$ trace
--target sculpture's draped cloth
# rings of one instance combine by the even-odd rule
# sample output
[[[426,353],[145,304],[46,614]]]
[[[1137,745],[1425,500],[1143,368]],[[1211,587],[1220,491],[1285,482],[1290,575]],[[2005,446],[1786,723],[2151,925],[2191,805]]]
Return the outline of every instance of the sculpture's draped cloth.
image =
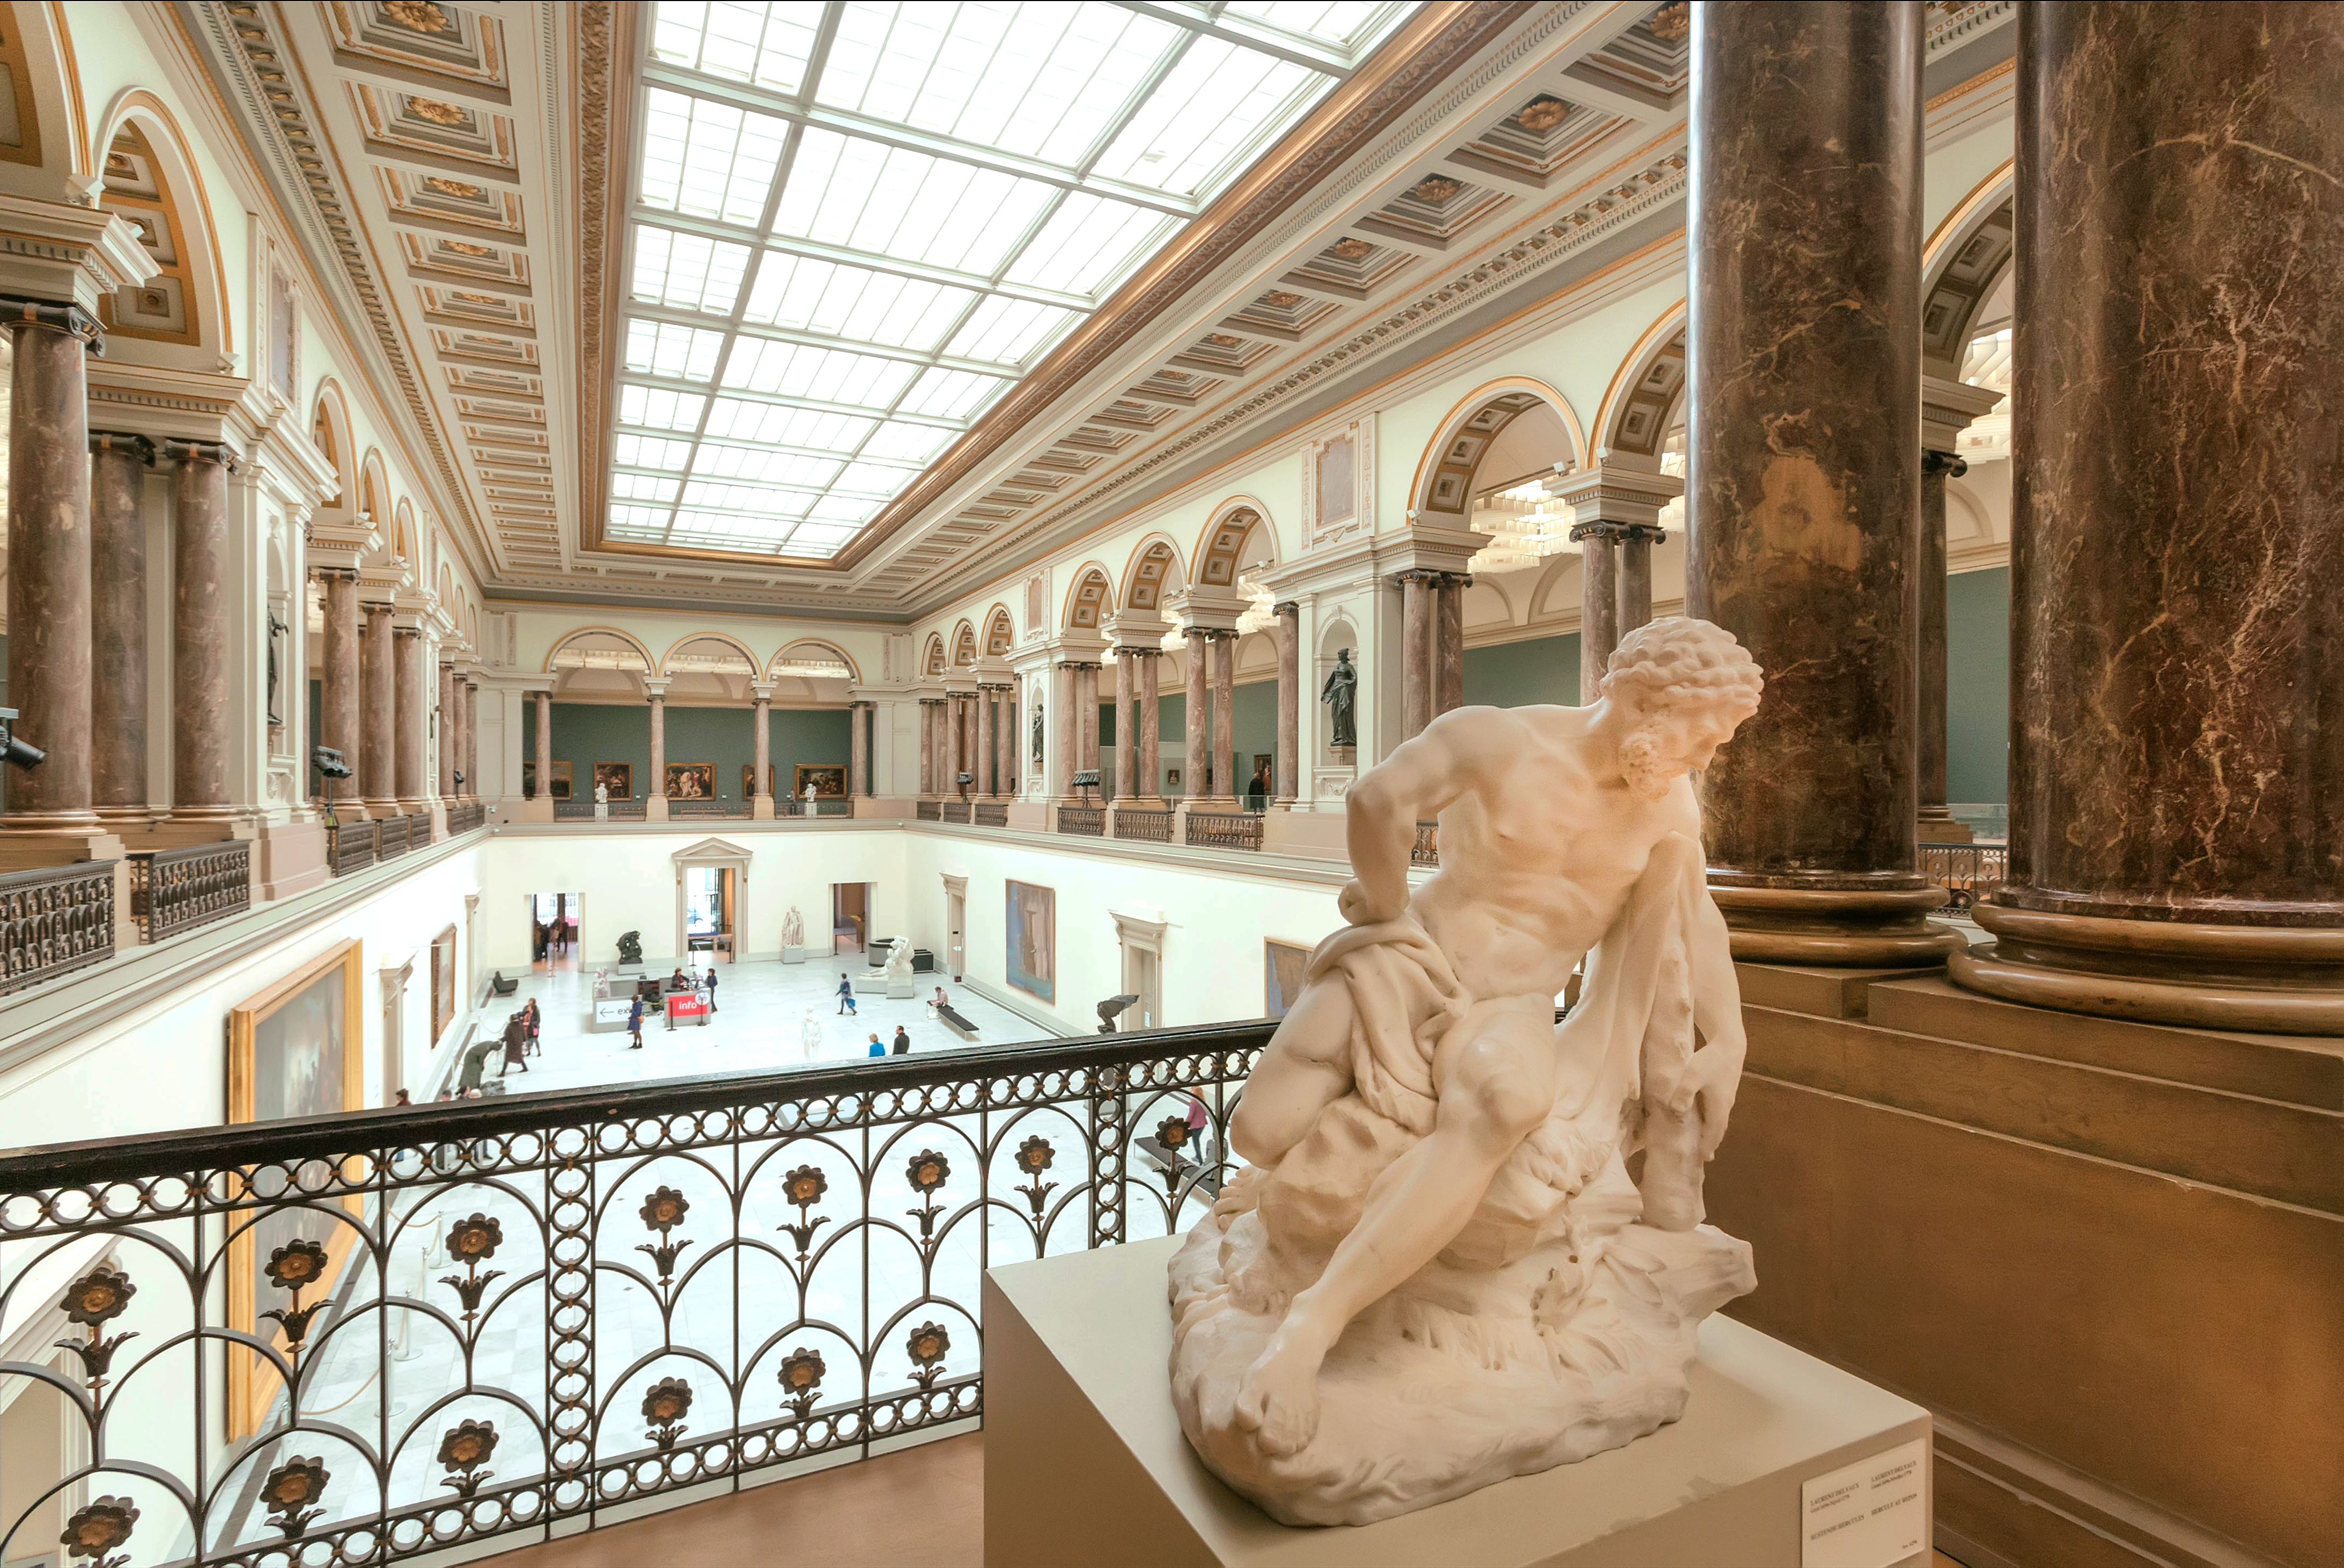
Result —
[[[1351,1091],[1334,1101],[1275,1170],[1245,1171],[1190,1234],[1174,1264],[1174,1397],[1192,1444],[1223,1477],[1288,1523],[1366,1523],[1621,1444],[1680,1414],[1700,1319],[1755,1285],[1746,1245],[1713,1230],[1651,1230],[1623,1162],[1640,1146],[1645,1107],[1690,1098],[1685,1071],[1696,1047],[1687,938],[1708,897],[1699,846],[1676,834],[1660,842],[1623,910],[1585,963],[1583,992],[1564,1024],[1551,1027],[1551,996],[1472,996],[1413,915],[1335,932],[1311,956],[1310,980],[1339,977],[1352,999]],[[1325,1412],[1316,1439],[1293,1456],[1265,1454],[1230,1418],[1238,1386],[1296,1293],[1315,1282],[1381,1172],[1432,1131],[1438,1113],[1436,1062],[1500,1011],[1546,1020],[1554,1031],[1558,1089],[1549,1115],[1501,1166],[1473,1217],[1438,1259],[1353,1322],[1319,1372]]]

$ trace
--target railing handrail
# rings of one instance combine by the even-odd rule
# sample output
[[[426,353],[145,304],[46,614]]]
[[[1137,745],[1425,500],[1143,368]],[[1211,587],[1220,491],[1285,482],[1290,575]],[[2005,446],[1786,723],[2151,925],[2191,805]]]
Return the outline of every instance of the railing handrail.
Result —
[[[399,1149],[543,1129],[558,1123],[682,1114],[769,1101],[854,1097],[1004,1079],[1035,1071],[1120,1066],[1170,1056],[1249,1050],[1265,1045],[1277,1022],[1267,1020],[1056,1038],[1034,1042],[959,1048],[928,1054],[846,1060],[817,1068],[696,1075],[618,1086],[591,1087],[153,1133],[127,1142],[118,1137],[0,1151],[0,1197],[46,1187],[130,1179],[167,1169],[173,1173],[347,1156],[371,1148]],[[955,1104],[939,1109],[947,1113],[977,1107]]]

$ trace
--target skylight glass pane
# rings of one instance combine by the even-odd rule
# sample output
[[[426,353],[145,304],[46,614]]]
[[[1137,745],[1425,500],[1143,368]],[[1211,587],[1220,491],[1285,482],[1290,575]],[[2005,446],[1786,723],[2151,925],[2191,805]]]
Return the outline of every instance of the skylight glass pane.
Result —
[[[686,508],[700,508],[753,513],[757,515],[794,518],[803,516],[817,498],[817,492],[754,485],[695,480],[684,488],[683,499]]]
[[[837,477],[834,487],[838,491],[890,498],[907,486],[919,471],[915,468],[864,461],[847,464]]]
[[[625,364],[628,370],[673,378],[705,382],[712,375],[723,341],[723,334],[673,324],[629,318]]]
[[[787,124],[777,118],[653,87],[647,91],[642,183],[639,196],[645,206],[751,224],[759,218],[785,142]]]
[[[783,547],[786,554],[813,557],[827,557],[834,554],[854,537],[859,528],[851,528],[820,527],[808,523],[796,529]]]
[[[614,499],[671,503],[677,499],[681,483],[677,478],[624,473],[619,473],[612,476],[611,494]]]
[[[901,411],[943,418],[965,419],[990,402],[1010,384],[1005,379],[969,372],[935,367],[924,371],[901,403]]]
[[[698,394],[687,394],[623,383],[621,388],[620,422],[624,425],[674,431],[690,431],[699,424],[702,409],[707,399]]]
[[[998,296],[986,297],[945,350],[955,357],[987,361],[1022,367],[1080,317],[1072,310]]]
[[[694,469],[694,476],[775,483],[813,490],[823,488],[837,476],[843,465],[837,457],[813,456],[763,447],[735,446],[711,442],[702,445]]]
[[[934,349],[979,297],[967,289],[771,250],[762,259],[743,315],[748,321],[922,351]]]
[[[691,442],[621,433],[614,437],[613,462],[621,467],[649,468],[667,472],[682,473],[694,450]]]
[[[892,420],[880,426],[861,446],[861,456],[922,464],[943,450],[958,433],[949,428]]]
[[[839,247],[987,276],[993,274],[1051,199],[1055,187],[1035,181],[810,127],[803,135],[775,219],[774,232]]]
[[[678,510],[669,538],[671,543],[692,542],[709,545],[714,548],[740,548],[745,543],[753,547],[759,542],[772,544],[788,532],[793,520],[688,509]]]
[[[662,0],[657,6],[652,49],[654,58],[725,79],[745,81],[793,95],[800,89],[823,7],[820,0],[781,0],[774,4],[682,4]]]
[[[711,409],[705,434],[712,437],[843,453],[854,450],[874,427],[878,421],[848,415],[719,397]]]
[[[845,496],[834,492],[815,502],[809,514],[809,520],[816,522],[827,521],[837,524],[860,525],[876,516],[884,503],[877,499]]]
[[[1333,81],[1323,74],[1214,38],[1197,39],[1095,166],[1095,173],[1177,195],[1206,198],[1222,187],[1268,141],[1292,125]]]
[[[635,262],[631,296],[639,300],[722,316],[730,315],[749,258],[748,246],[639,224],[635,232]]]
[[[1066,199],[1008,272],[1008,281],[1100,298],[1151,255],[1178,224],[1168,216],[1087,195],[1072,194]]]
[[[889,408],[919,370],[916,364],[744,336],[736,339],[725,369],[724,385],[728,387],[884,410]]]
[[[609,531],[631,537],[658,538],[663,534],[671,514],[664,508],[614,504],[609,509]]]
[[[1224,12],[1255,19],[1289,34],[1353,49],[1386,30],[1409,6],[1387,0],[1230,0]]]

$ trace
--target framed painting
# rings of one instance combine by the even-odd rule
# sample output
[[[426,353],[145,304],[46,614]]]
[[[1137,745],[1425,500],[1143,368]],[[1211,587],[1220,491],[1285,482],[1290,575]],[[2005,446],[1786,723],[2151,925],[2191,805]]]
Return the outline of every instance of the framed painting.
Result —
[[[715,799],[715,765],[712,762],[666,763],[663,782],[663,792],[669,799],[699,800]]]
[[[1271,939],[1265,939],[1265,1016],[1271,1019],[1283,1019],[1301,993],[1311,948]]]
[[[753,764],[743,764],[741,769],[742,799],[748,799],[759,793],[755,782],[755,769]],[[768,764],[764,793],[772,794],[777,770],[776,765]]]
[[[572,799],[572,762],[556,759],[551,765],[551,799],[566,800]],[[538,765],[534,759],[522,760],[523,793],[532,799],[539,795]]]
[[[228,1012],[227,1121],[241,1123],[316,1116],[361,1109],[363,1086],[362,943],[348,940]],[[319,1208],[288,1208],[268,1212],[228,1240],[227,1267],[227,1326],[286,1351],[288,1345],[281,1325],[272,1326],[262,1312],[308,1308],[330,1296],[340,1270],[359,1240],[358,1229]],[[258,1430],[283,1385],[272,1365],[248,1351],[231,1348],[227,1354],[227,1412],[231,1441]],[[332,1174],[328,1165],[261,1168],[248,1175],[256,1196],[274,1199],[308,1187]],[[364,1212],[360,1197],[340,1200],[354,1222]],[[327,1325],[320,1322],[308,1329],[312,1337]],[[298,1268],[300,1289],[290,1290]]]
[[[817,798],[844,798],[846,793],[846,768],[842,765],[815,765],[797,764],[793,770],[793,794],[802,799],[809,784],[813,787]]]
[[[1005,973],[1008,985],[1031,994],[1046,1004],[1055,1005],[1055,890],[1009,879],[1005,884]]]
[[[433,1049],[446,1035],[456,1016],[459,988],[457,979],[457,928],[451,922],[434,939],[430,948],[431,1020],[431,1042]]]
[[[596,786],[606,787],[609,799],[614,800],[630,799],[633,796],[631,763],[628,762],[599,761],[593,765],[593,780]]]

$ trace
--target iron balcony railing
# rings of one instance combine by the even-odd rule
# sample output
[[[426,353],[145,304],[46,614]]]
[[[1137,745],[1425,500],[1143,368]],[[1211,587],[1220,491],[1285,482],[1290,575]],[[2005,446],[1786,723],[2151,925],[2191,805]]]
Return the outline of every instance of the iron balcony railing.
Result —
[[[74,1508],[71,1539],[106,1539],[144,1565],[384,1564],[501,1538],[546,1539],[638,1513],[643,1501],[867,1454],[874,1443],[982,1418],[980,1277],[990,1265],[1172,1233],[1201,1218],[1225,1179],[1228,1114],[1272,1026],[1263,1022],[899,1057],[806,1070],[560,1091],[104,1141],[0,1153],[0,1314],[61,1312],[61,1356],[0,1366],[1,1393],[45,1384],[73,1430],[62,1480],[10,1500],[0,1556],[41,1553],[27,1523],[54,1495]]]
[[[376,824],[376,853],[379,859],[388,859],[406,854],[411,846],[412,818],[402,815],[380,819]]]
[[[941,821],[950,824],[969,825],[973,822],[972,810],[973,803],[965,799],[947,799],[942,802]]]
[[[376,825],[373,821],[359,819],[328,824],[328,864],[335,876],[344,876],[361,870],[376,862]]]
[[[1094,837],[1103,837],[1106,813],[1103,808],[1078,806],[1061,806],[1056,813],[1056,831],[1062,834]]]
[[[753,802],[748,800],[710,799],[671,798],[667,803],[671,819],[749,819],[753,814]]]
[[[1006,802],[994,802],[980,801],[975,804],[973,818],[973,826],[1006,827],[1008,823],[1008,807]]]
[[[131,914],[140,929],[141,941],[152,942],[247,911],[250,905],[250,845],[248,840],[229,840],[155,851],[133,851],[128,854]]]
[[[452,837],[482,827],[486,821],[487,807],[484,801],[474,799],[451,805],[448,809],[449,834]]]
[[[915,802],[915,820],[939,822],[943,820],[942,801],[924,799]]]
[[[1947,911],[1967,912],[1978,900],[2001,885],[2007,873],[2007,845],[1985,843],[1923,843],[1917,846],[1919,871],[1931,882],[1948,890]]]
[[[114,861],[98,861],[0,874],[0,994],[13,993],[112,958],[115,952]]]
[[[1436,867],[1440,864],[1438,843],[1439,826],[1436,820],[1420,820],[1416,823],[1410,859],[1412,865]]]
[[[1114,813],[1113,835],[1116,839],[1168,844],[1171,840],[1171,827],[1175,813],[1169,810],[1118,807]]]
[[[1252,850],[1259,850],[1262,842],[1263,817],[1250,813],[1208,813],[1191,810],[1187,817],[1185,837],[1187,846]]]

